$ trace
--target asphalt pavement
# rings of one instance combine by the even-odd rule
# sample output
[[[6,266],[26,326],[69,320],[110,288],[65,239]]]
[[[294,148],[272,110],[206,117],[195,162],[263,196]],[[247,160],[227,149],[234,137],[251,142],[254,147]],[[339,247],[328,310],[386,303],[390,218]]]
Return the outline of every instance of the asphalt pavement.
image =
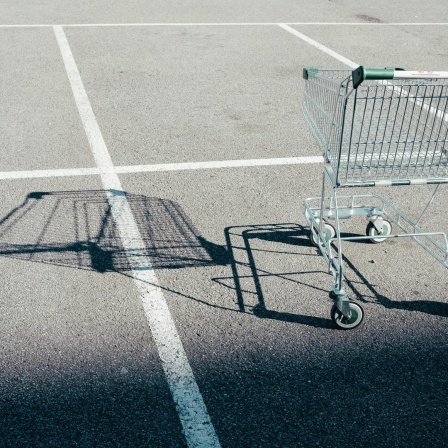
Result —
[[[416,2],[293,1],[163,2],[49,1],[39,4],[23,0],[0,3],[0,143],[0,269],[3,289],[0,295],[0,447],[426,447],[447,446],[448,307],[446,269],[408,237],[378,244],[353,242],[343,245],[347,293],[363,307],[366,316],[359,329],[339,331],[330,320],[332,278],[324,261],[310,241],[302,200],[320,194],[322,175],[321,155],[301,112],[304,88],[302,67],[347,68],[346,61],[373,67],[404,67],[411,70],[448,70],[446,5],[440,1]],[[427,186],[373,188],[414,219],[418,216],[432,189]],[[446,189],[443,185],[421,223],[426,230],[447,232]],[[365,218],[344,220],[344,233],[365,234]],[[302,38],[278,24],[289,24]],[[349,192],[362,195],[367,189],[357,188]]]

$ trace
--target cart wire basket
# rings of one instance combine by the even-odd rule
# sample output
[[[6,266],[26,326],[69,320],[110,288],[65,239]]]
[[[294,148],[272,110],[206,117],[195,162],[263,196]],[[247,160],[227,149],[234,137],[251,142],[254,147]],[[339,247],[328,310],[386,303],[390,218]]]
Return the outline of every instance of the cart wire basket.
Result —
[[[350,299],[343,287],[344,283],[342,241],[364,240],[378,244],[389,238],[411,237],[440,263],[448,269],[448,239],[444,232],[424,232],[418,225],[434,198],[440,185],[448,182],[448,72],[422,71],[408,71],[401,69],[371,69],[361,66],[354,70],[304,68],[305,89],[303,109],[305,118],[323,153],[324,164],[321,196],[305,199],[305,216],[310,229],[310,241],[320,249],[334,280],[330,298],[334,301],[330,316],[339,329],[353,329],[362,323],[364,314],[360,304]],[[420,185],[434,184],[434,189],[417,220],[412,220],[378,194],[353,195],[340,195],[339,188],[408,185]],[[357,215],[366,216],[366,236],[341,236],[341,220]],[[331,196],[325,193],[327,183],[331,188]]]

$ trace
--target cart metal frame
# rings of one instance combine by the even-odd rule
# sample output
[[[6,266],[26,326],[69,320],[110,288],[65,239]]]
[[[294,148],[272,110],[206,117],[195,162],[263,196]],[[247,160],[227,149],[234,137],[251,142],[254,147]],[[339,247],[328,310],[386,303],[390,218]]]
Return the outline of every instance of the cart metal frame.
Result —
[[[368,240],[373,243],[380,243],[389,238],[411,237],[441,264],[448,268],[448,238],[444,232],[425,232],[419,224],[435,197],[440,185],[448,182],[448,72],[414,72],[401,69],[367,69],[362,66],[352,71],[348,70],[305,68],[303,74],[305,81],[304,116],[323,153],[324,164],[321,196],[304,199],[305,216],[310,229],[310,239],[320,250],[334,279],[330,296],[334,302],[331,312],[332,319],[339,329],[353,329],[363,322],[364,313],[360,304],[350,299],[343,287],[344,283],[342,241]],[[412,220],[380,195],[338,195],[338,189],[342,188],[434,184],[435,188],[417,220]],[[341,237],[341,220],[358,215],[366,216],[368,222],[365,236]],[[326,183],[331,185],[331,196],[325,195]],[[400,232],[392,234],[392,226]]]

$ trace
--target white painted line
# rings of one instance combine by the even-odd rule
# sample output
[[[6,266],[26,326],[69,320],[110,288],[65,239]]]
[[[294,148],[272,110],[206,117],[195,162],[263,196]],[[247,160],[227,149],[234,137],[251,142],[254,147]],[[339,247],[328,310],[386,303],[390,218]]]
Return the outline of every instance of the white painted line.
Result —
[[[0,172],[0,180],[13,179],[21,179],[40,178],[63,177],[80,176],[97,175],[100,173],[98,168],[76,168],[74,169],[64,169],[42,170],[16,171],[4,172]]]
[[[203,27],[212,26],[274,26],[278,23],[265,22],[243,23],[212,23],[214,22],[206,23],[196,23],[192,22],[186,23],[165,23],[119,23],[89,24],[81,24],[63,25],[69,27],[69,26],[78,27],[120,27],[174,27],[178,26],[182,27],[199,26],[205,26]]]
[[[22,24],[0,25],[0,28],[16,28],[39,27],[49,27],[60,26],[64,28],[71,27],[174,27],[179,26],[183,27],[196,26],[268,26],[276,26],[277,23],[262,22],[258,23],[257,22],[251,23],[192,23],[194,22],[186,23],[165,23],[160,23],[79,23],[55,25],[47,24]]]
[[[268,159],[236,160],[202,162],[162,164],[150,165],[118,166],[114,168],[117,173],[155,172],[210,169],[232,168],[247,167],[285,165],[306,164],[319,163],[323,162],[323,158],[320,156],[314,156],[312,157],[275,158]]]
[[[246,22],[224,23],[220,22],[214,23],[165,23],[83,23],[61,24],[57,26],[66,27],[150,27],[165,26],[169,27],[182,26],[276,26],[280,24],[276,22]],[[448,26],[448,22],[392,22],[388,23],[366,22],[288,22],[287,25],[314,26],[400,26]],[[55,26],[52,24],[0,24],[0,28],[42,28]]]
[[[280,24],[277,22],[235,22],[225,23],[221,22],[199,23],[189,22],[191,23],[119,23],[89,24],[67,24],[61,26],[68,27],[157,27],[162,26],[173,27],[180,26],[182,27],[199,26],[275,26]],[[448,25],[448,23],[394,23],[360,22],[288,22],[289,25],[320,26],[390,26],[409,26],[413,25],[426,26],[435,25],[444,26]]]
[[[131,173],[158,172],[209,169],[236,168],[243,167],[271,166],[292,165],[322,163],[324,159],[320,156],[309,156],[307,157],[277,158],[265,159],[237,160],[200,162],[178,163],[143,165],[114,166],[112,173],[126,174]],[[15,179],[43,178],[99,175],[101,171],[97,168],[76,168],[74,169],[32,170],[26,171],[20,171],[0,172],[0,180]]]
[[[279,24],[280,27],[286,30],[322,51],[347,65],[352,68],[356,68],[360,65],[348,59],[316,41],[290,27],[286,24]],[[395,87],[386,80],[378,80],[378,83],[388,86],[390,85],[390,89],[399,92],[400,95],[416,104],[424,109],[429,111],[429,113],[436,115],[437,118],[441,118],[445,121],[448,121],[448,113],[437,108],[428,106],[428,104],[420,100],[419,97],[412,96],[408,91],[402,89],[402,87]],[[430,77],[426,74],[431,72],[418,71],[414,72],[408,71],[396,71],[393,78],[414,79],[421,77],[422,79]],[[448,72],[438,72],[436,71],[431,73],[438,74],[437,78],[445,78]]]
[[[327,47],[299,32],[286,24],[279,24],[279,26],[289,32],[298,37],[304,41],[320,50],[336,59],[345,64],[353,68],[359,67],[359,65],[352,61],[339,54]]]
[[[145,254],[145,245],[117,174],[113,172],[113,164],[85,90],[68,42],[61,26],[54,26],[54,31],[62,56],[73,93],[103,184],[115,223],[119,231],[125,253],[132,270],[132,274],[138,288],[143,306],[182,425],[188,447],[197,448],[221,447],[220,445],[176,328],[150,260]]]
[[[0,28],[40,28],[51,27],[54,25],[46,24],[2,24],[1,23]]]
[[[287,22],[288,25],[321,26],[384,26],[447,26],[448,22],[437,22],[433,23],[427,22]]]

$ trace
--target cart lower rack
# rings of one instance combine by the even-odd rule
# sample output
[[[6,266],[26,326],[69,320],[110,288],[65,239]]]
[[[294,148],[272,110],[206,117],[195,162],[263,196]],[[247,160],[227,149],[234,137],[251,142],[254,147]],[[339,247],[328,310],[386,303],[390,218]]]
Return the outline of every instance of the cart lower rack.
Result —
[[[342,247],[343,241],[366,240],[378,244],[389,238],[411,237],[441,264],[448,268],[448,239],[444,232],[424,232],[418,224],[435,197],[440,184],[448,183],[448,72],[414,72],[397,69],[367,69],[361,66],[353,71],[328,69],[304,69],[305,88],[304,115],[322,151],[325,160],[321,196],[305,199],[305,216],[310,229],[310,239],[320,250],[334,278],[333,288],[329,296],[335,301],[330,313],[333,321],[341,329],[353,329],[362,322],[364,314],[362,307],[348,296],[343,287],[344,281]],[[339,188],[405,185],[417,185],[434,183],[435,189],[417,220],[413,221],[380,195],[339,195]],[[367,217],[366,236],[341,237],[341,220],[360,215]],[[331,185],[331,195],[325,196],[326,183]]]

